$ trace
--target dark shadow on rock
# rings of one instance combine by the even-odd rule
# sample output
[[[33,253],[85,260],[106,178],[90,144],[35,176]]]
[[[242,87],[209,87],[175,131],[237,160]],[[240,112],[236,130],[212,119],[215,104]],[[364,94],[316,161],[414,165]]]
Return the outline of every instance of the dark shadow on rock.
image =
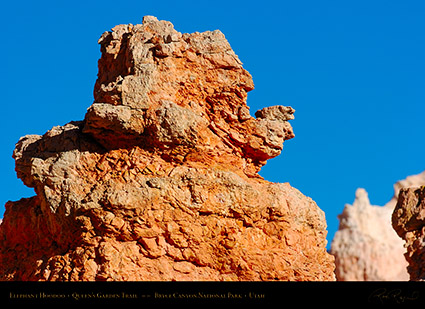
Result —
[[[55,127],[43,135],[42,138],[30,144],[25,148],[23,157],[31,156],[32,157],[37,157],[42,159],[46,159],[59,153],[75,150],[79,150],[81,152],[92,152],[103,153],[107,150],[101,146],[94,138],[89,135],[82,132],[82,129],[84,125],[83,121],[71,121],[71,122],[61,127]]]

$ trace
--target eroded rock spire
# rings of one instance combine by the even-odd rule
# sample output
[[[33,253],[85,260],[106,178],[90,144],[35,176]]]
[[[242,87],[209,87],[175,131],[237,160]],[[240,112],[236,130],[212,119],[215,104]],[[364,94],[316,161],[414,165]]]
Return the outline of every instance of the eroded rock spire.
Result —
[[[220,31],[186,34],[177,32],[171,23],[146,16],[140,25],[120,25],[103,34],[99,41],[102,53],[99,63],[99,72],[94,91],[94,103],[88,110],[84,120],[52,128],[44,136],[32,135],[21,138],[14,152],[18,177],[28,186],[35,187],[36,197],[7,203],[3,222],[0,226],[0,280],[307,280],[334,280],[332,256],[326,252],[326,223],[324,214],[312,200],[287,184],[269,183],[256,174],[267,160],[280,154],[284,140],[294,137],[290,124],[294,111],[291,107],[276,106],[263,108],[252,117],[246,104],[247,92],[254,88],[252,79]]]

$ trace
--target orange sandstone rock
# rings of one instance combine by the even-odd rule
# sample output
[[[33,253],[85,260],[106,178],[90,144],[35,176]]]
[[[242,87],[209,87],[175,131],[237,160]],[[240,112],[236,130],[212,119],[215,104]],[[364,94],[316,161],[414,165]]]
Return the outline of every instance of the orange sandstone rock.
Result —
[[[28,186],[35,188],[37,196],[6,204],[4,220],[0,227],[0,279],[5,280],[304,280],[334,280],[333,257],[326,252],[326,223],[324,214],[312,200],[287,184],[269,183],[256,174],[267,160],[280,154],[284,140],[295,137],[290,124],[294,111],[291,107],[275,106],[263,108],[252,117],[246,104],[247,92],[254,88],[252,79],[220,31],[186,34],[177,32],[171,23],[147,15],[141,25],[119,25],[100,37],[102,55],[99,61],[99,72],[94,91],[95,101],[88,110],[84,120],[53,128],[42,136],[32,135],[21,138],[14,152],[18,177]]]

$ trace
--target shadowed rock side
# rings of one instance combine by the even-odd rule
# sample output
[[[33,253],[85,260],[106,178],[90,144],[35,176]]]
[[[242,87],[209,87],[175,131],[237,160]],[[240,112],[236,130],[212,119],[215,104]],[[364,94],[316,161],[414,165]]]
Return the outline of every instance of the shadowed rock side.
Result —
[[[401,188],[425,184],[425,172],[411,176],[394,184],[394,197],[384,206],[374,206],[370,204],[367,192],[363,189],[357,189],[354,205],[346,205],[343,212],[338,217],[340,221],[340,226],[333,239],[330,252],[335,256],[336,278],[340,281],[405,281],[410,279],[407,270],[407,263],[404,257],[405,249],[401,240],[397,235],[391,225],[391,217]]]
[[[19,139],[14,152],[17,175],[27,186],[35,188],[36,197],[7,203],[3,222],[0,226],[0,279],[5,280],[304,280],[334,280],[334,258],[326,252],[326,223],[324,214],[313,201],[288,184],[271,183],[262,179],[257,173],[267,160],[280,154],[284,141],[294,137],[290,124],[294,111],[291,107],[278,106],[266,107],[252,117],[246,104],[247,92],[254,88],[252,79],[220,31],[186,34],[177,32],[171,23],[147,16],[140,25],[120,25],[103,34],[99,41],[102,53],[99,63],[99,72],[94,91],[95,101],[88,109],[84,120],[53,128],[42,136],[30,135]]]
[[[410,276],[410,280],[417,281],[425,281],[425,252],[424,248],[425,238],[425,186],[420,187],[410,188],[404,188],[400,190],[400,192],[397,204],[392,215],[392,225],[397,233],[405,242],[405,246],[407,250],[405,254],[406,259],[409,264],[408,269]]]

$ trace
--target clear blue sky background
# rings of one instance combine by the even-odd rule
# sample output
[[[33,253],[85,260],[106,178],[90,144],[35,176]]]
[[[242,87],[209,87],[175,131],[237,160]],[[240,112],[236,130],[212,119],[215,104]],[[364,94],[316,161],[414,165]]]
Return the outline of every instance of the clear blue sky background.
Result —
[[[0,217],[4,214],[4,202],[34,195],[33,190],[25,187],[16,177],[11,156],[15,144],[21,136],[28,134],[42,134],[55,125],[62,125],[72,120],[82,120],[93,99],[92,92],[97,72],[97,61],[100,55],[97,40],[103,32],[117,24],[140,23],[143,15],[153,15],[172,22],[180,33],[220,29],[253,77],[256,89],[249,93],[248,102],[252,115],[257,109],[272,105],[290,105],[296,109],[293,125],[297,137],[285,143],[282,155],[268,162],[261,173],[266,179],[275,182],[288,182],[306,195],[312,197],[326,214],[330,241],[338,227],[337,215],[342,211],[345,203],[352,203],[356,187],[367,188],[372,204],[383,205],[391,198],[395,181],[424,170],[425,134],[425,1],[362,0],[232,1],[125,1],[4,1],[0,12],[2,35],[0,53],[1,61],[2,109],[0,156]]]

